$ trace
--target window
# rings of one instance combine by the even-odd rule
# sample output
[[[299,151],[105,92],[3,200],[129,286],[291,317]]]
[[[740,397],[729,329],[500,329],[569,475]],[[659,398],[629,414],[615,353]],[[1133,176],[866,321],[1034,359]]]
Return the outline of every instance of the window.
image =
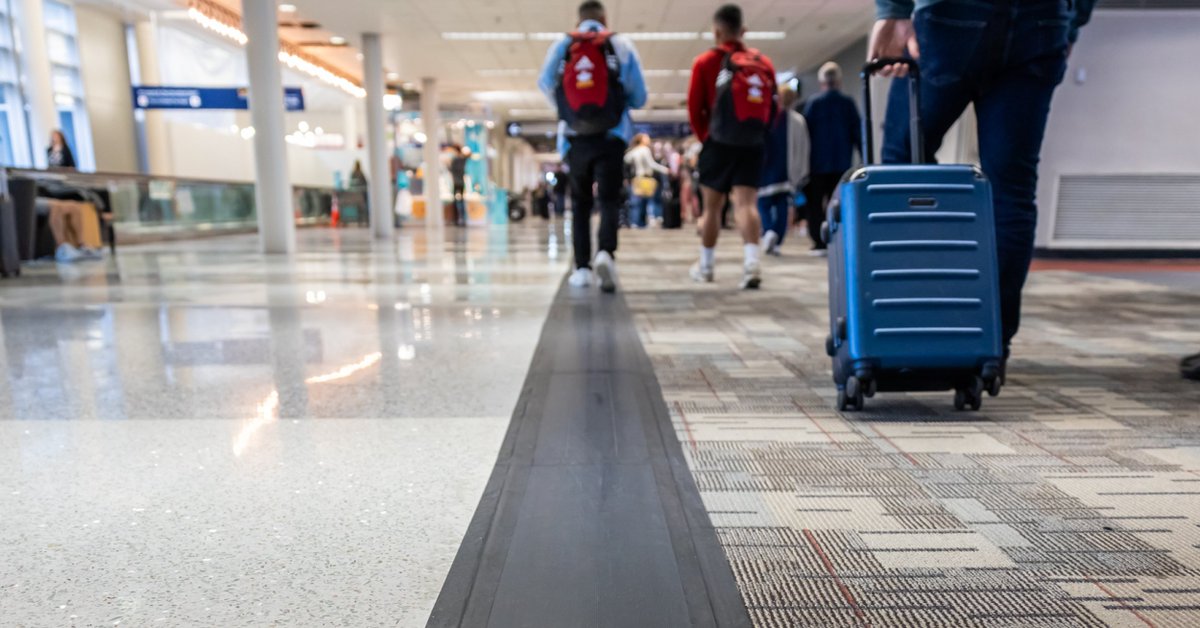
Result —
[[[13,36],[14,22],[13,17],[9,12],[9,3],[0,0],[0,165],[9,166],[28,166],[32,165],[28,144],[28,134],[18,85],[19,77]]]
[[[78,51],[76,22],[73,5],[55,0],[45,0],[43,6],[46,43],[51,64],[51,79],[60,126],[75,157],[78,167],[83,170],[95,170],[95,161],[91,138],[90,125],[85,104]]]

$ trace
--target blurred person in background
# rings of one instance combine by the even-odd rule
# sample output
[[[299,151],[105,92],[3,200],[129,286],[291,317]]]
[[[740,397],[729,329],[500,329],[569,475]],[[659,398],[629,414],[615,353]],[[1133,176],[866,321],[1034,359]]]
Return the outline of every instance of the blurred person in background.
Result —
[[[825,256],[826,245],[821,236],[821,226],[825,219],[827,207],[835,192],[841,177],[852,165],[855,151],[861,152],[861,118],[856,102],[841,91],[842,71],[838,63],[828,62],[820,67],[818,74],[822,91],[808,100],[803,113],[811,140],[809,181],[803,192],[807,200],[806,219],[813,248],[812,255]]]
[[[625,162],[632,170],[632,202],[630,216],[630,223],[632,227],[641,229],[647,226],[647,218],[656,195],[661,195],[661,186],[658,175],[669,173],[668,169],[657,162],[652,154],[650,137],[646,134],[640,133],[634,137],[631,149],[627,151],[624,158]]]
[[[764,150],[761,181],[758,193],[758,209],[761,217],[763,234],[761,245],[764,254],[780,255],[780,247],[787,233],[790,222],[790,211],[796,190],[806,182],[809,166],[809,137],[803,116],[792,108],[798,94],[786,84],[779,87],[779,109],[769,131]]]
[[[49,169],[75,169],[77,166],[72,152],[66,140],[65,136],[61,130],[56,129],[51,132],[50,141],[47,151],[47,161]]]

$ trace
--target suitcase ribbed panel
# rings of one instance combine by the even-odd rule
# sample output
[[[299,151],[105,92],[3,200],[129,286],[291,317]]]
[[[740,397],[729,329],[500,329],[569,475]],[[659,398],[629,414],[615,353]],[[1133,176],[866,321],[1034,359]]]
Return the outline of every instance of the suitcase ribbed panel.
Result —
[[[845,184],[842,196],[842,224],[835,231],[831,248],[831,290],[834,319],[846,319],[845,354],[838,353],[843,366],[866,359],[883,369],[935,368],[974,369],[999,354],[994,230],[989,187],[970,167],[941,166],[869,167],[865,178],[855,177]]]
[[[1081,241],[1110,241],[1126,243],[1133,241],[1170,243],[1175,242],[1190,246],[1200,239],[1200,221],[1196,218],[1200,207],[1200,175],[1062,175],[1059,179],[1054,237],[1058,242]]]
[[[1101,0],[1096,4],[1096,9],[1125,9],[1158,10],[1200,9],[1200,0]]]

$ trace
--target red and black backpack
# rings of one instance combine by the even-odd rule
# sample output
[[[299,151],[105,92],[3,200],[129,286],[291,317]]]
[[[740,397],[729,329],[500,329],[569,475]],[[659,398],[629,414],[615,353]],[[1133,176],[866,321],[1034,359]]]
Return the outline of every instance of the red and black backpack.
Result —
[[[738,146],[760,146],[764,144],[767,131],[771,123],[775,94],[775,80],[771,69],[757,50],[747,49],[731,52],[720,51],[726,55],[716,81],[716,95],[710,125],[710,137],[720,143]]]
[[[571,39],[559,67],[556,100],[559,119],[565,121],[570,129],[580,135],[591,135],[604,133],[618,125],[622,118],[626,101],[623,85],[620,79],[620,65],[612,40],[613,34],[608,32],[587,31],[568,34]]]

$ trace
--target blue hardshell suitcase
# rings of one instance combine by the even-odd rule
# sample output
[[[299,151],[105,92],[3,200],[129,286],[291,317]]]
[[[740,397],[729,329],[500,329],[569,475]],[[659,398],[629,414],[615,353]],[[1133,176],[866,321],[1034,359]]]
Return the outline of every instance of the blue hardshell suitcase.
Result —
[[[833,363],[833,376],[838,388],[838,410],[863,409],[865,398],[880,392],[955,390],[955,408],[978,410],[984,393],[999,394],[1002,357],[994,215],[990,185],[980,169],[967,165],[923,164],[919,128],[918,68],[912,61],[887,59],[867,64],[863,71],[865,102],[870,103],[870,75],[887,64],[902,62],[910,65],[910,108],[912,112],[913,165],[866,165],[846,173],[824,229],[829,250],[829,296],[831,331],[826,347]],[[869,161],[872,151],[870,104],[864,117],[864,151]]]

